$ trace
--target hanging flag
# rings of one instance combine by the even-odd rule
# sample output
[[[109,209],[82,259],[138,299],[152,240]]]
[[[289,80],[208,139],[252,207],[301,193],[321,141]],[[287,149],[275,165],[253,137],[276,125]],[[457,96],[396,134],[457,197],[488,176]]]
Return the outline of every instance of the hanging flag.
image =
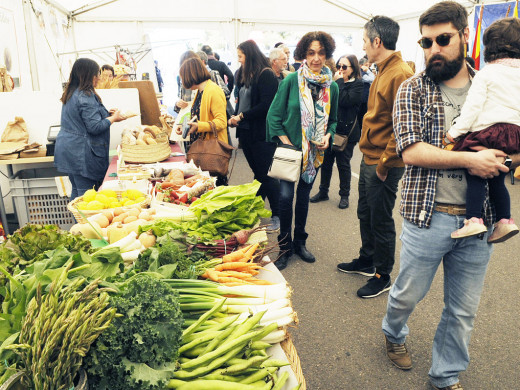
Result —
[[[480,65],[480,61],[481,31],[481,26],[483,14],[484,5],[482,5],[480,9],[480,12],[475,31],[475,35],[472,53],[472,58],[474,59],[475,63],[475,69],[479,71]]]
[[[518,18],[518,0],[516,0],[516,2],[512,17],[517,18]]]

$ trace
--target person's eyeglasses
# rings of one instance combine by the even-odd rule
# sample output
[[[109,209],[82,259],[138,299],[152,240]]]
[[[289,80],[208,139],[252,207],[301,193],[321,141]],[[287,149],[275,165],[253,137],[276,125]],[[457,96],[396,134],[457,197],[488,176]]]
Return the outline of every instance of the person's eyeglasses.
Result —
[[[461,29],[454,33],[444,33],[439,35],[434,39],[437,44],[442,47],[444,47],[450,44],[451,38],[461,32],[464,28]],[[422,38],[418,40],[418,44],[424,49],[428,49],[432,47],[433,43],[433,39],[429,38]]]
[[[338,65],[338,69],[345,70],[346,70],[350,67],[352,66],[349,65]]]

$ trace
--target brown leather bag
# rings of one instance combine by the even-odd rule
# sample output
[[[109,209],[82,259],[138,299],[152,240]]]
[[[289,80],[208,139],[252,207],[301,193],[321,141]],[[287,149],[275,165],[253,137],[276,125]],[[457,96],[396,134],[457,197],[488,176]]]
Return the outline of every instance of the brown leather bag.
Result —
[[[187,160],[189,161],[193,160],[194,164],[200,167],[204,171],[208,171],[213,175],[219,175],[224,176],[228,174],[229,161],[235,148],[228,144],[218,139],[215,124],[211,121],[209,122],[213,135],[208,133],[206,137],[199,137],[196,141],[192,143],[187,154]]]

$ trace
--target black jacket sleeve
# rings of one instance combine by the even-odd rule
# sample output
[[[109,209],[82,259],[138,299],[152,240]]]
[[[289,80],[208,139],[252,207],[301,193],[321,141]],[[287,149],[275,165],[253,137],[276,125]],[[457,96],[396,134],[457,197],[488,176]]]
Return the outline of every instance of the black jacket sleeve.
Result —
[[[220,73],[225,75],[227,78],[227,84],[229,91],[232,91],[233,90],[234,82],[234,77],[233,73],[230,69],[225,63],[221,61],[221,71]]]
[[[256,120],[260,119],[265,120],[267,113],[277,91],[278,87],[278,82],[273,72],[269,69],[264,69],[256,81],[256,92],[257,96],[251,98],[255,103],[250,109],[243,113],[245,119],[252,120]]]
[[[354,80],[354,81],[346,83],[338,83],[339,89],[339,97],[338,106],[341,108],[348,108],[354,106],[359,106],[362,100],[363,90],[363,82],[359,79]]]

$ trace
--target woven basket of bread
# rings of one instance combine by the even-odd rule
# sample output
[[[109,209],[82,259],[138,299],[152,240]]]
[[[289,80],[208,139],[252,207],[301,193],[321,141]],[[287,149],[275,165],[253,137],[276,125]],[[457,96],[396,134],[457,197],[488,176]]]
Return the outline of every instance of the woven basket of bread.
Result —
[[[170,157],[171,151],[168,135],[156,126],[138,126],[133,129],[124,129],[122,136],[121,148],[123,155],[124,162],[135,163],[153,163],[165,160]]]

